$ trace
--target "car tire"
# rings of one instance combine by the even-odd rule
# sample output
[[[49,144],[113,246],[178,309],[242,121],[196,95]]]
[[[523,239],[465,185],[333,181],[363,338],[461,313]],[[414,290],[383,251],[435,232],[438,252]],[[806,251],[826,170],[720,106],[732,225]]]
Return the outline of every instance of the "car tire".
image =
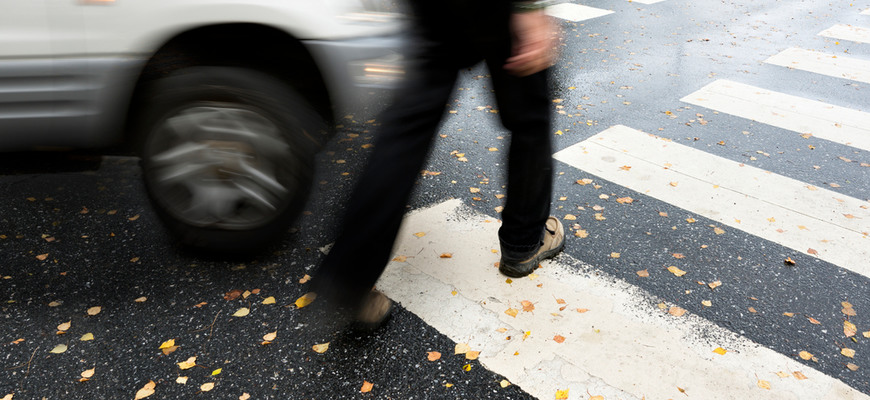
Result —
[[[137,124],[140,131],[140,153],[145,187],[155,210],[167,228],[185,245],[210,252],[244,254],[259,250],[281,238],[305,205],[311,188],[314,156],[319,147],[317,139],[326,128],[323,118],[289,85],[276,77],[251,69],[231,67],[189,67],[155,81],[146,89],[141,118]]]

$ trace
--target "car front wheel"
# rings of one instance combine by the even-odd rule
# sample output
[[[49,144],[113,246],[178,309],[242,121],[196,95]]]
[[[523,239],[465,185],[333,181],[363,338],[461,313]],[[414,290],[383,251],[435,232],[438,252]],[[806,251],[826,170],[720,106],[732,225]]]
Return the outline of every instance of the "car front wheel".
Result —
[[[313,158],[318,146],[315,139],[325,127],[323,120],[292,87],[277,78],[251,69],[224,67],[195,67],[182,70],[154,82],[149,88],[140,128],[142,132],[141,156],[145,185],[156,211],[170,231],[185,244],[200,249],[236,253],[253,251],[280,238],[304,206],[310,190],[313,173]]]

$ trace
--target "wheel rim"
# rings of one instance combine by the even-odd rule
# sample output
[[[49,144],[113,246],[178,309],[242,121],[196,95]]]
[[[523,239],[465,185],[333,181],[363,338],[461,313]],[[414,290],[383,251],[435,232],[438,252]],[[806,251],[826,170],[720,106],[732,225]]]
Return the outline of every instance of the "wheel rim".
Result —
[[[146,146],[145,161],[145,173],[153,194],[160,204],[175,218],[189,225],[234,230],[250,229],[267,223],[280,213],[298,189],[292,165],[297,164],[291,148],[284,138],[278,125],[256,109],[241,107],[237,104],[220,104],[211,103],[190,106],[171,113],[155,126]]]

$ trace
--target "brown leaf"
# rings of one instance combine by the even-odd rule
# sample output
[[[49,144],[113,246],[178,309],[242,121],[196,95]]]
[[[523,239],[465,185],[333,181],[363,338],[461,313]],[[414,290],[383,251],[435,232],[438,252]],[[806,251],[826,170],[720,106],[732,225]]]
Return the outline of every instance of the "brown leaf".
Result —
[[[681,259],[686,257],[681,253],[673,253],[672,255],[674,258]]]
[[[440,256],[440,258],[452,258],[452,253],[442,253]]]
[[[844,323],[843,330],[846,337],[851,337],[856,335],[857,333],[857,328],[854,324],[849,321],[844,321]]]
[[[818,251],[814,249],[810,248],[807,251],[807,253],[814,255],[817,255],[818,253]]]
[[[436,361],[440,359],[442,355],[441,354],[441,353],[436,351],[432,351],[427,353],[427,359],[430,361]]]
[[[555,335],[553,339],[554,341],[558,343],[562,343],[565,341],[565,337],[564,337],[560,335]]]
[[[789,257],[787,258],[786,258],[784,262],[788,265],[793,266],[796,264],[794,260]]]
[[[328,350],[329,346],[329,342],[328,342],[321,344],[317,344],[313,346],[312,347],[313,350],[318,353],[324,353]]]
[[[811,317],[807,316],[808,319],[810,323],[818,325],[821,324],[819,321]]]
[[[230,291],[225,294],[224,299],[230,301],[238,299],[242,294],[242,291],[238,289],[235,289]]]
[[[671,315],[678,317],[683,316],[687,311],[684,309],[677,306],[671,306],[668,312]]]
[[[137,400],[148,397],[154,394],[155,390],[156,383],[154,381],[150,381],[140,389],[136,392],[134,399]]]
[[[66,331],[70,329],[71,325],[71,321],[67,321],[67,322],[61,324],[57,326],[57,330],[60,331]]]
[[[853,372],[858,370],[859,368],[859,366],[855,364],[851,363],[847,363],[846,366],[849,370],[853,371]]]
[[[535,308],[534,304],[527,300],[523,300],[521,303],[523,307],[523,311],[528,312],[530,312],[534,310]]]
[[[644,270],[637,271],[636,274],[640,277],[648,277],[650,276],[648,270],[644,269]]]
[[[506,314],[512,317],[516,317],[518,314],[518,310],[513,308],[510,308],[506,310],[505,313]]]
[[[465,355],[467,360],[476,360],[479,356],[480,352],[478,351],[469,351],[465,353]]]
[[[373,383],[367,382],[369,381],[364,381],[360,390],[360,392],[365,393],[367,393],[371,391],[373,387]]]
[[[684,276],[686,273],[686,271],[684,271],[675,266],[670,266],[666,269],[675,275],[679,277]]]

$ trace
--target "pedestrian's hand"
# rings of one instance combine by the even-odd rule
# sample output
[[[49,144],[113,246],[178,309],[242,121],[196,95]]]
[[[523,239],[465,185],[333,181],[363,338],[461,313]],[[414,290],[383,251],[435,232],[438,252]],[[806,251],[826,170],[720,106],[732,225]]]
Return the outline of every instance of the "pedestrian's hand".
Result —
[[[505,70],[516,76],[527,76],[543,70],[551,66],[555,61],[557,54],[555,47],[558,36],[557,32],[558,28],[552,18],[547,15],[542,9],[538,11],[514,13],[511,18],[511,29],[514,39],[511,58],[506,59]]]

